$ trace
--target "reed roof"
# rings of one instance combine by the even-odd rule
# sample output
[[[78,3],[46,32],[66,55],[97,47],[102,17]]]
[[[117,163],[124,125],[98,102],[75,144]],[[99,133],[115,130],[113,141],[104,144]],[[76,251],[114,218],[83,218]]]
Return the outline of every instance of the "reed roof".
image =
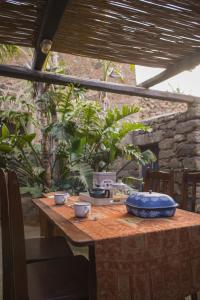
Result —
[[[139,0],[100,0],[96,1],[90,0],[77,0],[70,2],[66,8],[65,13],[55,37],[54,47],[55,51],[66,52],[121,62],[158,67],[165,67],[189,54],[199,50],[200,46],[200,1],[198,0]]]
[[[53,45],[53,50],[58,52],[69,53],[91,57],[154,67],[162,67],[166,68],[185,57],[200,51],[200,0],[128,0],[100,0],[96,1],[92,0],[69,0],[54,38]],[[47,3],[47,0],[29,0],[25,1],[5,0],[0,3],[0,43],[8,43],[32,47],[36,47],[38,37]]]
[[[43,16],[46,4],[46,0],[2,0],[0,3],[0,43],[5,44],[13,44],[21,46],[35,47]]]

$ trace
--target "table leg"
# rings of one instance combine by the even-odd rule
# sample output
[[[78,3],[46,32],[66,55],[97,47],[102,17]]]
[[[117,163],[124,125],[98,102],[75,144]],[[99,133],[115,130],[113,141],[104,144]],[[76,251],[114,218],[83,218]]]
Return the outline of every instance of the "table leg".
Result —
[[[96,267],[95,254],[95,250],[94,246],[89,246],[89,300],[96,300],[97,298],[97,288],[96,271]]]
[[[94,246],[90,245],[89,248],[89,300],[96,300],[97,298],[96,294],[97,290],[96,284],[97,286],[96,273],[96,267],[95,254],[95,250]],[[42,213],[40,211],[39,219],[40,217],[40,232],[41,236],[47,237],[51,237],[57,235],[56,233],[54,224]]]
[[[49,221],[49,220],[44,214],[40,212],[39,214],[40,226],[40,235],[46,237],[50,237],[54,236],[54,228],[55,228],[54,224]]]

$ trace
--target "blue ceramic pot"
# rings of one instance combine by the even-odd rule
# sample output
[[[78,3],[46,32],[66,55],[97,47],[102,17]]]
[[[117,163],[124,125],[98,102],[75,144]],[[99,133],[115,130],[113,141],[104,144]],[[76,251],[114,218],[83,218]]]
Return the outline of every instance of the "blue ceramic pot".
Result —
[[[127,210],[127,212],[136,216],[144,218],[154,218],[167,217],[171,217],[175,214],[176,208],[178,205],[171,197],[165,194],[156,193],[148,192],[139,192],[133,194],[129,196],[125,203]]]

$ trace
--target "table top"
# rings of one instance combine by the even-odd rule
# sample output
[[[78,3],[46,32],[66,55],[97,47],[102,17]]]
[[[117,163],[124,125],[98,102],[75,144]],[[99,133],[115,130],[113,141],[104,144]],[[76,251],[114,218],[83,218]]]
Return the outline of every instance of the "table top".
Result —
[[[49,221],[57,226],[72,243],[79,246],[88,245],[92,245],[95,253],[95,266],[97,282],[97,300],[137,299],[151,299],[167,300],[184,299],[187,295],[195,293],[200,289],[200,215],[183,210],[177,209],[175,216],[170,218],[150,219],[143,219],[127,214],[125,205],[99,206],[93,206],[90,218],[78,219],[74,217],[73,203],[79,199],[76,197],[71,197],[67,203],[61,206],[55,205],[53,198],[44,198],[33,200],[35,204],[40,210],[41,213],[48,217]]]
[[[192,230],[192,228],[200,228],[200,215],[183,210],[177,209],[175,216],[170,218],[148,219],[143,219],[127,214],[125,205],[99,206],[92,206],[92,213],[88,218],[80,219],[74,217],[73,203],[78,201],[78,197],[71,197],[65,205],[55,205],[53,198],[44,198],[34,199],[33,202],[39,209],[43,213],[58,227],[73,244],[80,246],[94,244],[95,242],[119,237],[123,238],[131,236],[148,234],[149,233],[162,232],[166,233],[173,230],[185,228]]]

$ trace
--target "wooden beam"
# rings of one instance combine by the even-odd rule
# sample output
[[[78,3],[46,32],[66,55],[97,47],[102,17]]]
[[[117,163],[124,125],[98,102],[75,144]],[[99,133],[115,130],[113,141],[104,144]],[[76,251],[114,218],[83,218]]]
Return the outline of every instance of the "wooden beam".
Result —
[[[41,42],[46,39],[52,41],[53,43],[53,39],[60,23],[62,17],[64,13],[66,5],[68,1],[69,0],[48,0],[45,12],[37,41],[36,48],[34,54],[33,63],[33,67],[31,67],[35,70],[42,70],[44,64],[48,54],[44,54],[41,50]]]
[[[82,87],[88,89],[113,93],[127,95],[132,96],[136,96],[155,99],[173,101],[173,102],[200,103],[200,97],[172,93],[153,90],[146,89],[144,88],[134,87],[131,85],[119,84],[108,82],[101,81],[97,80],[85,79],[73,76],[62,75],[32,70],[25,68],[16,66],[0,65],[0,76],[3,76],[15,78],[32,81],[50,83],[48,84],[65,85],[73,84],[77,87]]]
[[[196,52],[196,53],[185,56],[184,58],[176,62],[172,65],[171,64],[168,68],[157,75],[145,81],[138,85],[138,87],[148,88],[153,86],[174,76],[184,71],[193,69],[193,68],[199,64],[200,64],[200,52]]]

